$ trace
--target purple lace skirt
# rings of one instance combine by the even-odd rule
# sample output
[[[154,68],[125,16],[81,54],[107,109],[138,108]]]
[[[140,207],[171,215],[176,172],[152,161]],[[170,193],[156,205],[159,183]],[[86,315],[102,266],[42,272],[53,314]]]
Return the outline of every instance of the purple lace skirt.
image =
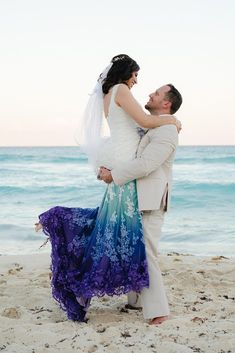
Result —
[[[69,319],[80,321],[84,321],[92,296],[119,295],[133,291],[140,292],[142,288],[149,286],[149,282],[143,232],[137,199],[136,185],[134,181],[120,187],[112,183],[108,186],[100,207],[95,209],[85,208],[70,208],[57,206],[45,212],[39,216],[45,234],[50,238],[52,250],[51,257],[52,283],[52,293],[54,298],[67,313]]]

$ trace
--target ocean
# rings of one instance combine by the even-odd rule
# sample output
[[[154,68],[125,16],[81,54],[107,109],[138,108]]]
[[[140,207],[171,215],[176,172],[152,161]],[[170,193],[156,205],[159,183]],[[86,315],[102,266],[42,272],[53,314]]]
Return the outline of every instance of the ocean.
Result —
[[[97,207],[101,202],[106,187],[104,183],[97,180],[91,168],[88,164],[86,156],[81,153],[78,147],[0,147],[0,200],[1,204],[0,221],[0,254],[24,254],[50,252],[50,244],[40,250],[39,248],[46,238],[42,233],[34,233],[34,223],[38,221],[38,215],[48,209],[56,205],[71,207]],[[180,146],[177,152],[173,173],[174,177],[171,207],[171,211],[166,215],[159,252],[177,252],[205,256],[219,255],[228,256],[234,256],[235,252],[235,146]]]

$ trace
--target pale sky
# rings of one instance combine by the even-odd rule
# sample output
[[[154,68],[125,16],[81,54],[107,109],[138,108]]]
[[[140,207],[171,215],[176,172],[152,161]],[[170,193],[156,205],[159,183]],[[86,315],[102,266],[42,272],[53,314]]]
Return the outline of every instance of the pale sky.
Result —
[[[132,89],[133,94],[143,106],[148,99],[148,94],[166,83],[173,83],[183,95],[184,102],[177,114],[183,125],[183,129],[180,135],[180,145],[235,144],[235,0],[170,0],[166,1],[148,0],[142,1],[139,6],[136,0],[101,1],[49,0],[0,0],[0,146],[58,146],[75,145],[74,133],[86,104],[88,97],[101,71],[106,67],[113,56],[120,53],[126,53],[135,59],[141,67],[137,85]]]

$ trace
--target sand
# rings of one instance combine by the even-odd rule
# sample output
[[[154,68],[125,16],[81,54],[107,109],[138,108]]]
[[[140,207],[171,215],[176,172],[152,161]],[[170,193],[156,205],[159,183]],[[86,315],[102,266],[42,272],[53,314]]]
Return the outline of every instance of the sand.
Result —
[[[66,353],[75,352],[99,353],[103,352],[164,353],[190,353],[194,352],[217,353],[235,353],[235,258],[215,257],[199,257],[174,253],[161,255],[160,262],[171,309],[170,319],[158,326],[151,326],[143,319],[141,311],[125,310],[126,296],[97,298],[93,299],[88,316],[88,323],[70,322],[51,296],[50,281],[50,255],[42,254],[15,256],[0,256],[0,351],[14,353],[53,353],[62,352]]]

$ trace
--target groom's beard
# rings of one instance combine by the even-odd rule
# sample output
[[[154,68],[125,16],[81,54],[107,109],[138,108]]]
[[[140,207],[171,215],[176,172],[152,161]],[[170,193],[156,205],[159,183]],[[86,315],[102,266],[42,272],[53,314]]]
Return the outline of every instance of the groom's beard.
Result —
[[[145,106],[145,109],[149,111],[150,115],[152,112],[152,110],[148,105],[147,103]]]
[[[145,109],[149,111],[150,113],[151,108],[149,108],[148,104],[145,104]]]
[[[149,107],[147,103],[145,106],[145,109],[149,111],[149,113],[153,115],[157,115],[157,112]]]

